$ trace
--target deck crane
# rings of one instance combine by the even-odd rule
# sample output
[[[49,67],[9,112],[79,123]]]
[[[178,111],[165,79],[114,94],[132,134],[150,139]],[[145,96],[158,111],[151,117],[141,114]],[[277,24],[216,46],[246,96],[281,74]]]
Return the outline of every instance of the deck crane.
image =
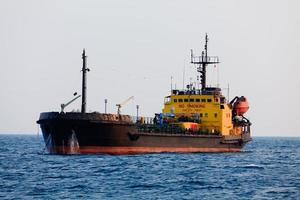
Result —
[[[74,93],[74,97],[75,95],[76,97],[74,98],[68,102],[64,104],[61,104],[61,113],[64,113],[64,108],[71,104],[72,103],[77,99],[82,96],[80,95],[77,96],[76,95],[78,94],[76,93]]]
[[[122,107],[128,103],[129,101],[134,99],[134,96],[132,96],[130,97],[121,103],[120,104],[116,104],[118,111],[117,109],[117,114],[120,115],[121,113],[121,109],[120,111],[121,107]]]

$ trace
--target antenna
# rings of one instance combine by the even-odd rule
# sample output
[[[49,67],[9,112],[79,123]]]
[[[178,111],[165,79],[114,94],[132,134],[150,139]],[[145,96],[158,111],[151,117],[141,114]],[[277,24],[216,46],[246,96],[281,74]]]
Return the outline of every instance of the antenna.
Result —
[[[216,66],[217,70],[217,86],[218,88],[220,84],[219,77],[219,68],[220,67]]]
[[[206,32],[205,41],[205,57],[207,61],[207,57],[208,53],[207,55],[208,49],[208,36]]]
[[[171,94],[172,96],[173,86],[173,76],[171,76]]]
[[[183,91],[185,88],[185,63],[184,61],[183,72]]]
[[[229,102],[229,97],[230,91],[229,82],[228,84],[227,97],[227,98]]]

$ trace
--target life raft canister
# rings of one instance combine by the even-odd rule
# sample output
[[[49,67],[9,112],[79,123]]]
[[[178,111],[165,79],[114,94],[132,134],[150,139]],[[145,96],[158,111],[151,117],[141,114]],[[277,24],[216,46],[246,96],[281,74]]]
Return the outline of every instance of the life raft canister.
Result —
[[[246,98],[244,96],[240,96],[242,97],[239,97],[237,101],[234,103],[233,108],[237,115],[241,115],[240,116],[244,114],[248,111],[249,107],[249,105]]]

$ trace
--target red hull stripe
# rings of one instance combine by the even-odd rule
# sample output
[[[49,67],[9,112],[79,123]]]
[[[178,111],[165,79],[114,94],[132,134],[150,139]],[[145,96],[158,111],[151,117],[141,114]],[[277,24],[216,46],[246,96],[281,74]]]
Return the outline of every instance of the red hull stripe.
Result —
[[[78,149],[72,149],[64,147],[56,147],[58,146],[50,148],[50,152],[56,153],[67,154],[98,154],[96,153],[114,154],[118,155],[125,154],[133,154],[154,153],[172,152],[177,153],[187,153],[204,152],[202,153],[209,152],[213,153],[216,152],[239,152],[241,148],[228,148],[224,147],[216,148],[212,148],[190,147],[105,147],[89,146],[81,147]]]

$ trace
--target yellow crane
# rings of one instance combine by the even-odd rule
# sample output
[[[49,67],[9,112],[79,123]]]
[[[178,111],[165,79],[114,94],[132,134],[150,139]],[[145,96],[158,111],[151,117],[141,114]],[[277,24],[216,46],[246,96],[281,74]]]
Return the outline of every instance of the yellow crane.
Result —
[[[120,115],[121,113],[121,109],[120,111],[121,107],[122,107],[128,103],[129,101],[134,99],[134,96],[132,96],[130,97],[121,103],[120,104],[116,104],[117,108],[117,114]]]

